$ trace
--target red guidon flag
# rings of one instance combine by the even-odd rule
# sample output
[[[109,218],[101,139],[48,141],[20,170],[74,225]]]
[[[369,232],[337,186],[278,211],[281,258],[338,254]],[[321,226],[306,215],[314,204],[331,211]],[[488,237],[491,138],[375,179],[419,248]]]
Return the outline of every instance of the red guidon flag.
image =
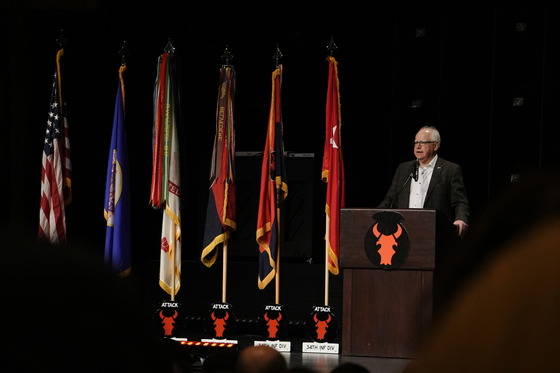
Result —
[[[328,268],[331,273],[335,275],[339,275],[340,230],[340,209],[345,207],[345,191],[344,170],[341,143],[341,129],[340,100],[337,62],[333,56],[327,58],[329,62],[329,72],[326,105],[326,127],[323,162],[322,165],[322,180],[327,183],[326,204],[325,208],[326,216],[326,231],[325,236],[328,258]]]
[[[272,74],[272,92],[265,148],[263,154],[261,174],[260,196],[257,223],[256,239],[259,246],[259,264],[258,285],[259,289],[264,289],[275,276],[279,236],[279,224],[277,210],[288,195],[288,188],[284,160],[283,127],[281,112],[281,95],[282,67],[280,64]]]

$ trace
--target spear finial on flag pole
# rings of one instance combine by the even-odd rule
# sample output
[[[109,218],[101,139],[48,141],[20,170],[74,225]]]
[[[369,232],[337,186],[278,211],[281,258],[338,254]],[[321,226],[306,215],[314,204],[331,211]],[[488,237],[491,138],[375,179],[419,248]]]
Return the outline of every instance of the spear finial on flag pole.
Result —
[[[326,48],[329,50],[329,54],[332,58],[334,52],[338,49],[338,47],[335,43],[334,41],[334,37],[332,36],[331,35],[331,40],[329,44]]]
[[[227,43],[224,52],[221,57],[225,62],[224,66],[229,66],[229,60],[233,59],[233,55],[228,48],[228,47]]]
[[[56,42],[59,48],[63,48],[67,43],[67,41],[63,34],[63,30],[61,29],[59,36],[56,40]]]
[[[273,56],[274,61],[275,59],[276,64],[276,68],[278,68],[280,63],[279,61],[283,56],[278,46],[278,44],[276,44],[276,48],[275,52]]]
[[[164,49],[164,52],[169,54],[172,55],[173,55],[175,51],[175,47],[173,46],[171,42],[171,38],[168,38],[168,41]]]
[[[126,41],[123,41],[123,44],[121,48],[118,53],[119,56],[121,56],[121,66],[126,66],[126,58],[129,54],[128,48],[126,46]]]

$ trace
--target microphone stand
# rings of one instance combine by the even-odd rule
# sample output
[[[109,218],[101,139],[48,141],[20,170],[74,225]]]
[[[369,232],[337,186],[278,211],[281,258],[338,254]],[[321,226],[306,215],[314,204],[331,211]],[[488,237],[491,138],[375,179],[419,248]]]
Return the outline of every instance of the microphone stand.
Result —
[[[390,207],[388,208],[393,208],[394,201],[402,192],[407,184],[413,177],[413,173],[411,172],[408,176],[405,182],[402,186],[398,192],[393,198],[391,201]]]

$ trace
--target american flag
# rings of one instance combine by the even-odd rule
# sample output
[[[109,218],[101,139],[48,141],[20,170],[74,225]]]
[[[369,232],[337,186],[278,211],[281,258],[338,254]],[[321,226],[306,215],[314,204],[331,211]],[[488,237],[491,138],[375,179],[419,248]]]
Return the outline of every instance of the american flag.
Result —
[[[63,105],[61,90],[61,68],[60,59],[63,54],[63,48],[57,52],[57,64],[53,79],[42,158],[41,193],[38,238],[51,243],[61,245],[66,243],[66,228],[65,209],[71,201],[71,173],[70,142],[68,134],[68,124]]]

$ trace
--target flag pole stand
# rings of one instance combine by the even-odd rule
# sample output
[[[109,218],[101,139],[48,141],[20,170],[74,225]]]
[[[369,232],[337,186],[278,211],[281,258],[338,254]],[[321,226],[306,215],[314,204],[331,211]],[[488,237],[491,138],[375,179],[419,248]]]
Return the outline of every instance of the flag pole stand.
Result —
[[[331,306],[326,305],[322,306],[313,306],[311,312],[306,321],[306,336],[314,342],[302,342],[302,352],[333,354],[339,354],[339,343],[332,343],[338,334],[339,329],[337,320]]]
[[[175,302],[176,286],[176,275],[177,277],[176,270],[176,246],[174,245],[172,250],[171,261],[172,274],[171,279],[171,300]],[[177,242],[176,232],[173,228],[172,231],[172,242]]]
[[[279,303],[279,299],[280,287],[279,283],[280,277],[280,230],[278,225],[277,234],[277,246],[275,276],[275,304],[264,305],[263,313],[260,315],[258,324],[261,335],[266,339],[262,341],[254,341],[254,346],[262,345],[266,345],[275,349],[281,352],[291,352],[291,341],[281,341],[287,334],[289,324],[289,320],[284,313],[284,306]],[[280,225],[280,207],[277,205],[277,220]],[[277,194],[279,194],[280,189],[277,187]],[[279,200],[277,196],[277,204],[279,204]]]
[[[204,328],[206,333],[212,337],[208,339],[201,339],[202,342],[218,342],[238,344],[238,340],[228,339],[235,334],[237,326],[237,320],[232,305],[226,302],[227,268],[227,244],[227,239],[223,244],[222,289],[222,302],[216,303],[212,303],[205,319]]]
[[[306,336],[314,342],[302,342],[302,352],[333,354],[339,354],[339,343],[331,343],[337,336],[339,329],[337,320],[333,312],[332,307],[328,305],[328,283],[329,279],[328,260],[329,234],[328,236],[329,218],[327,214],[326,223],[327,233],[325,237],[326,242],[325,247],[325,305],[312,307],[312,311],[306,321]]]
[[[204,326],[205,332],[212,337],[210,338],[201,339],[202,342],[214,342],[238,344],[238,340],[230,339],[231,336],[235,335],[237,324],[237,319],[235,315],[231,304],[224,302],[220,302],[218,303],[212,303],[205,319]]]
[[[226,240],[223,244],[223,256],[222,277],[222,302],[224,303],[226,302],[227,284],[227,268],[228,246],[228,241]]]
[[[291,342],[282,340],[287,334],[289,324],[289,320],[284,313],[284,306],[279,303],[266,305],[264,306],[263,313],[259,316],[258,325],[259,330],[264,339],[259,341],[258,340],[254,341],[254,346],[266,345],[275,349],[281,352],[291,352]]]
[[[185,324],[185,317],[182,305],[180,303],[173,300],[164,300],[156,310],[153,315],[152,320],[152,324],[156,334],[164,338],[179,338],[182,340],[187,340],[184,336],[186,331]]]

